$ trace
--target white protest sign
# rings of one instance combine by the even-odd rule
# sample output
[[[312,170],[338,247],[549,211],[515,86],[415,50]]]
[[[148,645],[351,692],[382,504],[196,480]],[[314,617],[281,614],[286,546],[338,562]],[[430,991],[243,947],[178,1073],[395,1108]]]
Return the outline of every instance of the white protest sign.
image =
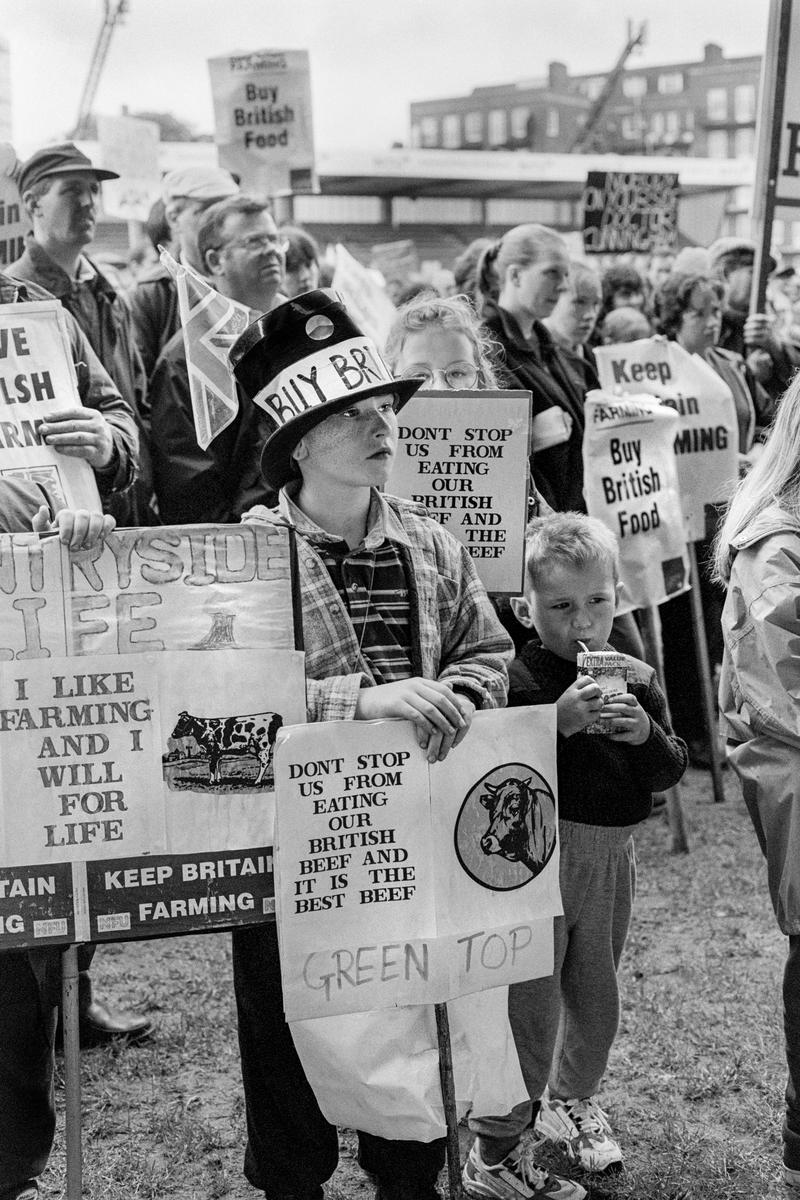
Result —
[[[385,290],[378,282],[373,273],[350,254],[345,247],[337,243],[335,248],[336,260],[331,289],[337,293],[353,319],[368,337],[372,338],[382,351],[396,313],[395,308]]]
[[[467,548],[489,593],[519,595],[524,582],[524,544],[528,502],[531,393],[520,391],[487,391],[483,392],[417,392],[399,414],[399,446],[386,491],[425,504],[429,515],[441,523]]]
[[[315,168],[309,54],[304,50],[262,50],[232,54],[208,60],[215,113],[215,137],[221,165],[238,176],[245,190],[271,195],[281,191],[308,192],[317,190]]]
[[[29,223],[26,219],[13,173],[17,163],[17,156],[12,146],[7,143],[0,143],[0,268],[5,268],[17,260],[23,254],[25,246],[24,239]]]
[[[678,413],[649,395],[616,396],[602,391],[591,391],[586,396],[583,450],[585,499],[588,513],[608,526],[619,540],[622,589],[618,612],[625,612],[658,604],[688,588],[688,559],[676,461],[673,446],[678,428]]]
[[[279,735],[276,757],[277,818],[276,861],[284,1004],[288,1021],[442,1000],[552,972],[552,917],[559,912],[554,707],[541,706],[476,714],[468,739],[469,750],[449,756],[446,764],[428,767],[410,722],[335,722],[287,729]]]
[[[789,67],[785,74],[784,91],[782,111],[775,114],[775,120],[780,122],[781,133],[778,177],[776,183],[775,206],[800,207],[800,73],[797,69],[797,64],[800,59],[800,5],[795,3],[790,6],[788,44],[785,49],[787,63]]]
[[[15,534],[0,541],[0,946],[8,946],[2,936],[4,877],[52,879],[55,896],[65,863],[72,870],[59,924],[51,924],[51,909],[30,917],[12,944],[37,944],[43,939],[88,940],[157,935],[263,919],[274,908],[271,867],[274,808],[272,754],[278,727],[305,717],[303,655],[295,650],[288,531],[252,525],[116,530],[96,549],[71,555],[56,539]]]
[[[702,359],[685,351],[678,343],[658,336],[621,345],[599,347],[595,350],[601,387],[607,392],[638,395],[647,392],[675,410],[680,417],[674,443],[687,538],[694,541],[710,536],[715,526],[716,516],[712,506],[726,501],[738,478],[738,428],[734,400],[728,387]]]
[[[146,221],[153,203],[159,198],[161,189],[160,182],[159,151],[160,133],[158,125],[154,122],[128,116],[99,116],[97,121],[101,166],[119,173],[120,179],[105,181],[103,185],[103,209],[106,214],[129,220]]]
[[[31,479],[43,485],[57,510],[67,506],[100,511],[101,505],[94,474],[87,462],[58,452],[41,441],[41,426],[49,413],[81,406],[63,306],[58,300],[0,305],[0,476]]]

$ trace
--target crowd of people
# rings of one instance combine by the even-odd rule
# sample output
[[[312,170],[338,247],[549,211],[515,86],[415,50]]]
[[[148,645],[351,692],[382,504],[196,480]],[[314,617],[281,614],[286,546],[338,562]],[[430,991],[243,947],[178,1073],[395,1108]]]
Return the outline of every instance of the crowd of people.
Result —
[[[800,1189],[800,1016],[795,824],[786,814],[800,734],[789,662],[797,632],[792,573],[798,557],[800,385],[790,383],[800,356],[800,302],[791,269],[772,272],[767,313],[749,313],[755,247],[741,238],[721,238],[706,250],[654,249],[645,268],[616,263],[601,271],[571,258],[562,236],[532,223],[471,245],[454,264],[450,295],[420,283],[400,303],[385,346],[374,348],[381,378],[318,396],[300,415],[256,406],[252,396],[269,393],[270,363],[300,370],[318,347],[306,333],[311,318],[325,318],[333,344],[362,336],[341,302],[325,289],[327,265],[309,232],[277,225],[265,198],[246,194],[222,168],[184,168],[168,173],[148,227],[151,238],[249,312],[251,324],[229,355],[240,401],[238,416],[204,451],[197,444],[176,283],[160,262],[142,269],[127,290],[86,253],[94,237],[101,182],[114,173],[95,167],[71,142],[40,150],[21,166],[18,184],[30,228],[24,255],[0,277],[0,304],[57,296],[65,308],[82,407],[59,412],[43,425],[43,438],[59,452],[85,458],[96,475],[105,515],[57,513],[41,485],[0,478],[0,529],[53,528],[74,549],[93,544],[114,525],[240,521],[289,524],[296,530],[310,720],[404,718],[415,724],[421,750],[432,763],[458,750],[478,709],[548,703],[556,705],[562,916],[555,919],[553,976],[510,986],[508,1014],[529,1099],[509,1112],[470,1120],[475,1139],[462,1172],[468,1195],[503,1200],[581,1200],[584,1184],[548,1171],[541,1150],[554,1143],[585,1173],[619,1168],[624,1156],[598,1096],[620,1018],[617,978],[635,891],[634,828],[652,812],[653,795],[678,783],[689,761],[707,767],[711,729],[705,735],[684,596],[662,605],[668,706],[632,615],[618,616],[619,553],[613,534],[585,512],[582,453],[585,397],[598,383],[593,347],[660,334],[705,359],[731,390],[736,411],[742,483],[719,533],[714,569],[701,581],[710,652],[722,671],[726,731],[768,863],[776,913],[791,942],[785,987],[790,1074],[785,1137],[786,1180]],[[505,606],[488,598],[467,551],[419,506],[384,493],[397,446],[397,413],[418,389],[489,390],[498,387],[523,388],[533,394],[529,516],[524,594]],[[317,1106],[283,1016],[276,928],[267,923],[233,932],[233,966],[247,1126],[246,1177],[271,1200],[318,1200],[337,1163],[338,1135]],[[59,951],[6,951],[0,972],[0,1200],[34,1200],[54,1137],[53,1060],[60,989]],[[445,1142],[392,1140],[359,1130],[359,1160],[383,1200],[434,1200]],[[91,946],[81,947],[81,1044],[152,1036],[148,1018],[111,1010],[91,992]],[[597,681],[575,672],[580,646],[627,655],[628,693],[605,703]],[[775,573],[771,616],[761,611],[749,644],[739,635],[767,571]],[[764,779],[763,763],[778,758],[779,785]]]

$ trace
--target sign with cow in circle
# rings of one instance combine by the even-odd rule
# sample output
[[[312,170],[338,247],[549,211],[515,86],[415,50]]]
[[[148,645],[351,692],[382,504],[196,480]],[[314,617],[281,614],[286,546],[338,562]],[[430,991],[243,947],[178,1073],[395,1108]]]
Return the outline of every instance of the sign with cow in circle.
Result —
[[[518,761],[497,766],[481,778],[466,796],[456,821],[454,839],[458,860],[471,878],[480,885],[494,891],[505,891],[521,887],[539,875],[549,862],[555,848],[557,835],[556,802],[547,780],[532,766]]]

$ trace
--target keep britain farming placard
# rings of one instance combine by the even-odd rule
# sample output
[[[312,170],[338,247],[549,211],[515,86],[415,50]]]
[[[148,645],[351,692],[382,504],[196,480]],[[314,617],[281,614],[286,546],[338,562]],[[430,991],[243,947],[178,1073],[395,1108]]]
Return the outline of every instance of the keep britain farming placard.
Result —
[[[274,805],[273,749],[280,726],[305,719],[303,656],[295,647],[295,624],[290,587],[290,538],[287,530],[245,525],[116,530],[95,550],[71,553],[54,537],[15,535],[0,537],[0,948],[61,942],[154,936],[260,921],[274,911],[272,856]]]

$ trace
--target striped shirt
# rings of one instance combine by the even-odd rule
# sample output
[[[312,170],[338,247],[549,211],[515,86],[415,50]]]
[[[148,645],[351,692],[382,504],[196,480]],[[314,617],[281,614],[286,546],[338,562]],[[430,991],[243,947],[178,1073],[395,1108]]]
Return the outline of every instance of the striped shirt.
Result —
[[[344,541],[317,544],[317,550],[348,612],[364,658],[368,661],[377,683],[382,685],[412,676],[408,586],[404,565],[395,542],[387,540],[374,550],[367,550],[363,544],[352,551]]]

